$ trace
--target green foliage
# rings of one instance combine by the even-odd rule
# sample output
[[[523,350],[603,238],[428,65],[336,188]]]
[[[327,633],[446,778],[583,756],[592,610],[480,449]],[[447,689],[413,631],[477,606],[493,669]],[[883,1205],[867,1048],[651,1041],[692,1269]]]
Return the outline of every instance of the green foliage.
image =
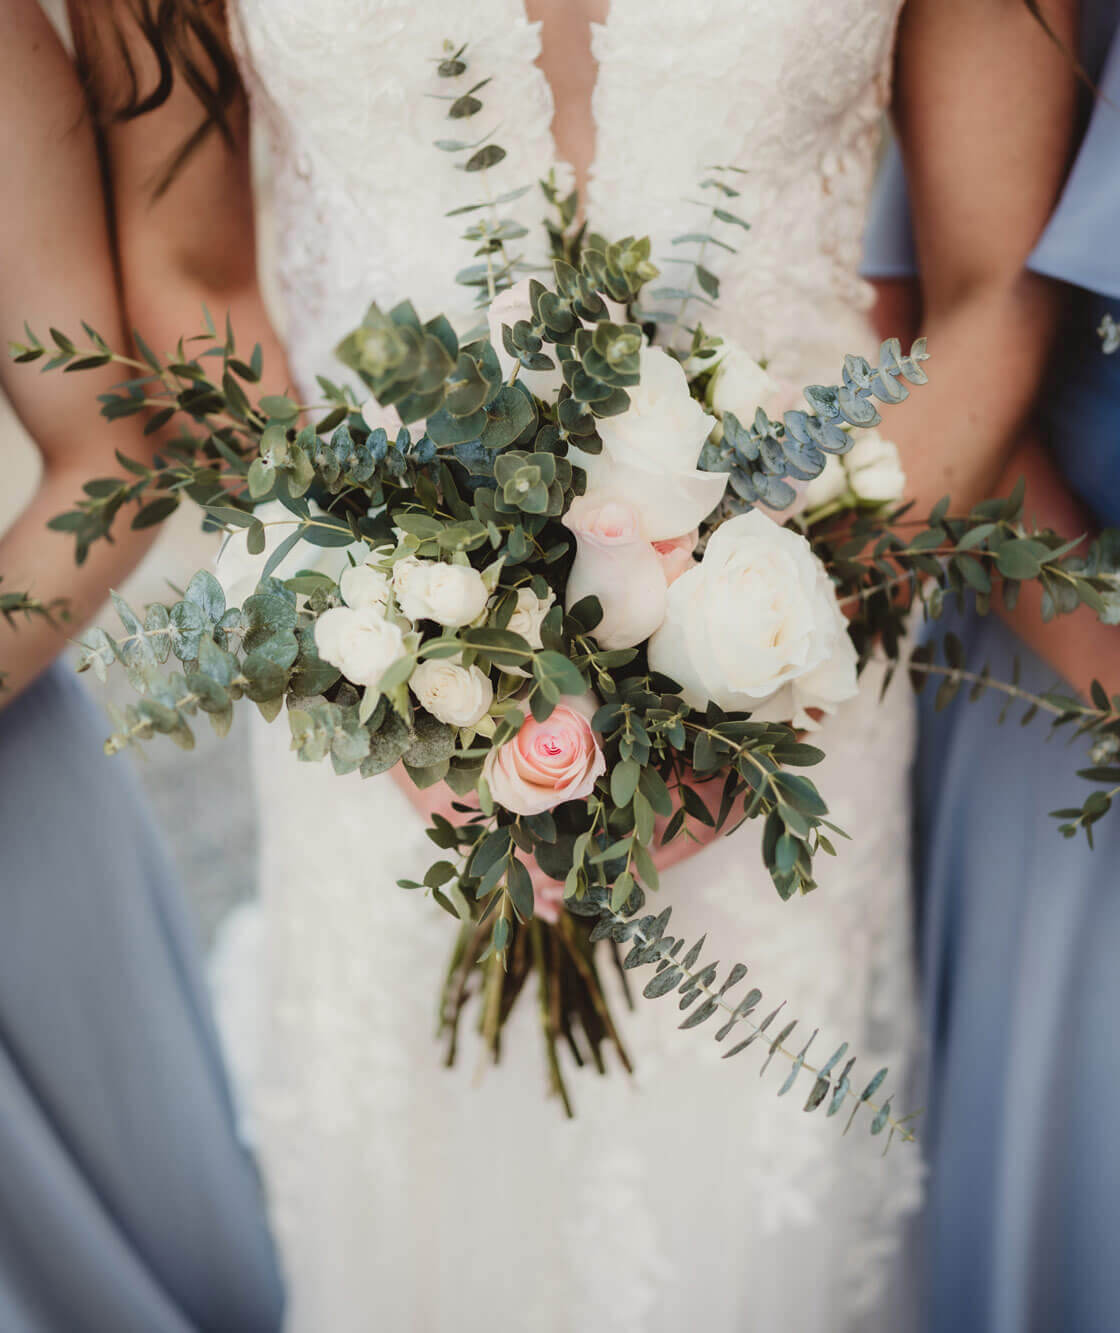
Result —
[[[1028,531],[1023,525],[1023,486],[1021,482],[1009,497],[980,502],[967,515],[950,516],[948,496],[937,504],[925,522],[913,519],[910,505],[886,515],[859,513],[850,524],[813,529],[814,545],[836,581],[842,604],[849,610],[851,634],[864,662],[878,646],[892,662],[898,662],[911,607],[920,599],[928,616],[938,617],[948,596],[960,607],[971,598],[982,615],[988,613],[997,594],[1008,609],[1016,605],[1022,584],[1035,581],[1041,586],[1044,618],[1049,620],[1085,605],[1107,623],[1112,623],[1120,607],[1116,597],[1120,575],[1120,534],[1103,532],[1084,556],[1075,553],[1079,540],[1067,541],[1050,531]]]
[[[52,352],[27,328],[27,343],[13,343],[10,350],[17,363],[42,361],[44,371],[78,372],[114,364],[130,376],[100,398],[102,415],[111,421],[138,415],[146,416],[145,433],[161,435],[160,452],[151,464],[117,453],[123,476],[88,480],[74,508],[50,520],[51,529],[74,534],[77,563],[83,563],[93,542],[108,538],[117,519],[133,505],[132,528],[154,527],[175,512],[184,497],[199,504],[220,502],[237,506],[263,432],[273,423],[272,407],[280,414],[276,423],[286,427],[297,410],[285,399],[266,397],[254,408],[243,385],[253,385],[260,380],[262,355],[258,344],[247,361],[239,357],[229,322],[220,338],[207,311],[203,331],[197,336],[180,340],[171,359],[159,358],[138,333],[133,336],[139,359],[115,352],[94,329],[82,324],[91,345],[82,348],[60,330],[51,329]],[[190,423],[174,435],[168,428],[173,419]]]
[[[763,994],[754,986],[735,1001],[730,994],[748,975],[747,965],[736,963],[726,969],[719,986],[719,963],[701,964],[706,937],[691,943],[667,933],[672,914],[671,906],[656,914],[641,914],[646,897],[637,886],[624,904],[612,901],[604,890],[594,890],[572,905],[573,912],[596,920],[590,938],[610,940],[615,946],[630,945],[621,965],[627,971],[651,966],[656,970],[641,992],[646,999],[656,999],[677,992],[680,1011],[691,1010],[679,1026],[684,1029],[698,1027],[717,1015],[722,1021],[714,1035],[717,1043],[739,1036],[725,1052],[724,1059],[735,1057],[754,1045],[767,1051],[762,1073],[777,1055],[790,1066],[777,1094],[783,1096],[792,1090],[802,1071],[812,1080],[802,1109],[808,1113],[824,1105],[826,1118],[846,1111],[845,1133],[865,1107],[873,1136],[888,1131],[885,1152],[897,1134],[903,1141],[914,1142],[913,1114],[899,1118],[892,1113],[893,1094],[874,1101],[889,1072],[880,1068],[863,1087],[853,1079],[856,1057],[847,1057],[848,1043],[843,1043],[818,1067],[806,1059],[817,1030],[798,1049],[790,1044],[798,1020],[777,1021],[785,1005],[780,1004],[761,1017]]]
[[[1025,726],[1040,716],[1049,717],[1052,734],[1061,729],[1072,732],[1075,738],[1085,737],[1091,742],[1090,755],[1091,765],[1078,771],[1078,776],[1095,786],[1080,807],[1061,808],[1050,813],[1061,822],[1058,830],[1069,839],[1083,829],[1091,848],[1093,844],[1093,826],[1108,813],[1120,791],[1120,695],[1110,697],[1099,682],[1093,680],[1089,704],[1056,688],[1040,695],[1020,688],[1020,664],[1016,658],[1010,683],[993,679],[987,665],[976,671],[964,667],[964,648],[957,636],[948,633],[940,643],[930,640],[913,649],[905,663],[915,690],[921,691],[931,677],[939,680],[935,702],[938,712],[948,706],[966,686],[971,701],[975,701],[991,690],[1006,696],[998,721],[1005,724],[1015,704],[1025,706],[1018,721]],[[945,660],[939,662],[939,646]]]
[[[10,628],[15,628],[19,620],[41,619],[53,625],[59,619],[66,620],[70,616],[67,600],[60,598],[46,602],[25,591],[11,591],[7,592],[0,590],[0,616]],[[5,688],[6,673],[0,670],[0,692]]]
[[[719,277],[706,264],[710,246],[733,255],[738,250],[719,234],[728,226],[750,231],[750,223],[727,207],[730,201],[740,196],[741,192],[729,183],[728,177],[747,174],[742,168],[718,166],[710,169],[713,174],[700,181],[700,189],[714,192],[714,202],[690,201],[708,210],[708,217],[701,230],[688,232],[673,238],[673,246],[696,247],[695,257],[689,257],[676,254],[661,261],[688,267],[688,278],[681,284],[652,289],[651,296],[664,303],[678,303],[674,313],[663,310],[642,310],[642,318],[658,323],[664,331],[670,331],[682,323],[690,304],[695,303],[711,308],[716,307],[720,294]]]

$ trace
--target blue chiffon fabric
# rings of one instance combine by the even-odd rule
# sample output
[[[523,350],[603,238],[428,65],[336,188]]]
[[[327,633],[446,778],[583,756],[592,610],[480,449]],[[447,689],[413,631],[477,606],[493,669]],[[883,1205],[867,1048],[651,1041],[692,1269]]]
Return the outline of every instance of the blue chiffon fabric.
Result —
[[[67,668],[57,664],[0,714],[0,1330],[4,1333],[276,1333],[282,1324],[283,1293],[253,1164],[237,1138],[230,1092],[179,892],[126,763],[102,755],[105,722]]]
[[[931,690],[923,697],[915,782],[919,947],[930,1063],[924,1134],[932,1165],[922,1236],[922,1318],[914,1324],[930,1333],[1097,1333],[1120,1328],[1120,1138],[1114,1126],[1120,1095],[1120,810],[1095,827],[1096,850],[1061,839],[1049,811],[1080,802],[1090,789],[1074,774],[1087,762],[1084,742],[1068,744],[1060,733],[1046,744],[1040,726],[997,725],[1001,702],[991,695],[974,704],[961,697],[945,713],[935,714]],[[1120,356],[1104,357],[1094,330],[1105,310],[1120,315],[1120,41],[1113,42],[1119,5],[1099,2],[1083,10],[1083,59],[1102,90],[1064,192],[1029,266],[1072,285],[1069,328],[1054,362],[1042,412],[1051,450],[1072,487],[1103,525],[1120,526]],[[901,169],[895,157],[884,173],[868,236],[867,275],[902,276],[914,270]],[[994,676],[1007,679],[1018,656],[1026,688],[1050,689],[1055,676],[997,621],[971,614],[939,624],[963,637],[970,664],[990,663]]]

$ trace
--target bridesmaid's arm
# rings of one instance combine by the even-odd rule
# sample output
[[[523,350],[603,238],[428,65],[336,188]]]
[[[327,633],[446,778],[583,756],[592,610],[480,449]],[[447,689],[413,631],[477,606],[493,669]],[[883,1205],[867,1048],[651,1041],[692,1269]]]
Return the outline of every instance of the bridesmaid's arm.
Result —
[[[265,382],[259,392],[282,392],[290,382],[284,350],[273,328],[258,281],[247,98],[239,84],[232,87],[221,128],[215,124],[186,156],[163,189],[169,166],[206,120],[202,106],[182,74],[175,70],[168,95],[160,104],[128,120],[113,117],[133,76],[142,93],[157,89],[161,72],[151,48],[136,25],[132,0],[69,0],[75,39],[89,73],[89,93],[105,126],[124,298],[130,324],[159,352],[169,352],[180,335],[202,329],[204,303],[219,323],[229,313],[239,347],[263,346]],[[229,54],[223,4],[208,5],[214,39]],[[207,74],[214,64],[195,39],[189,53]]]
[[[1060,314],[1061,288],[1025,270],[1026,261],[1055,205],[1069,163],[1075,119],[1076,75],[1072,64],[1018,0],[908,0],[900,20],[893,111],[909,187],[923,296],[922,332],[929,337],[931,383],[890,414],[889,432],[899,445],[909,482],[908,494],[924,513],[947,492],[960,509],[994,492],[1037,394]],[[1071,48],[1075,43],[1076,0],[1044,0],[1043,8],[1054,33]]]
[[[5,127],[0,160],[11,205],[0,212],[0,330],[6,339],[22,339],[25,318],[42,335],[50,325],[77,333],[84,318],[118,348],[124,341],[95,138],[73,64],[35,0],[7,0],[0,8],[0,121]],[[6,355],[0,361],[0,383],[42,455],[42,478],[32,501],[0,540],[0,591],[29,591],[46,602],[65,595],[72,611],[64,633],[72,634],[95,614],[112,586],[125,577],[152,541],[153,530],[132,531],[124,524],[113,543],[98,542],[81,568],[75,566],[73,537],[46,529],[46,521],[70,507],[89,479],[119,473],[115,448],[142,459],[153,449],[134,419],[111,424],[98,414],[95,396],[121,378],[116,369],[42,378],[33,367],[14,365]],[[43,670],[66,645],[63,630],[37,618],[11,629],[0,619],[0,667],[8,674],[0,705],[5,705]]]
[[[996,599],[996,613],[1033,652],[1049,664],[1061,678],[1085,694],[1093,678],[1099,678],[1110,693],[1120,687],[1120,636],[1115,627],[1103,625],[1094,613],[1083,607],[1071,615],[1045,623],[1041,615],[1041,588],[1035,583],[1024,584],[1016,608],[1010,612]],[[991,495],[1008,495],[1021,478],[1026,484],[1024,509],[1027,520],[1071,539],[1080,535],[1095,536],[1097,527],[1091,514],[1073,495],[1048,450],[1037,437],[1025,435],[1016,443],[1002,475],[991,490]],[[874,279],[875,304],[871,315],[879,337],[898,336],[911,339],[917,335],[920,324],[921,292],[917,279]]]

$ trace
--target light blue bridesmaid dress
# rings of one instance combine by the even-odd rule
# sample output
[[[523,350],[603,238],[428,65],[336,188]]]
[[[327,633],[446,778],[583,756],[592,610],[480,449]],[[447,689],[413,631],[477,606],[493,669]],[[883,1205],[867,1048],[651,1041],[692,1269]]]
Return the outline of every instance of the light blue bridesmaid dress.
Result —
[[[0,713],[0,1333],[276,1333],[282,1322],[282,1290],[253,1164],[236,1137],[231,1100],[179,892],[127,765],[102,754],[106,723],[67,668],[58,663]]]
[[[1061,733],[1047,743],[1045,726],[996,725],[1001,703],[993,695],[934,714],[932,689],[923,695],[915,787],[920,958],[930,1063],[924,1135],[932,1166],[921,1237],[922,1315],[913,1325],[933,1333],[1107,1333],[1120,1325],[1120,810],[1095,826],[1096,850],[1062,839],[1048,811],[1080,802],[1090,789],[1074,772],[1088,763],[1084,742],[1068,744]],[[1071,312],[1042,412],[1051,448],[1071,487],[1104,525],[1120,526],[1120,356],[1105,357],[1094,331],[1104,310],[1120,314],[1120,40],[1115,40],[1118,0],[1096,0],[1082,12],[1082,59],[1102,90],[1059,205],[1029,262],[1032,269],[1071,284]],[[902,276],[914,271],[901,171],[897,158],[886,167],[868,235],[867,275]],[[969,663],[987,663],[1006,680],[1018,655],[1027,688],[1050,689],[1055,675],[994,618],[969,616],[940,623],[964,638]]]

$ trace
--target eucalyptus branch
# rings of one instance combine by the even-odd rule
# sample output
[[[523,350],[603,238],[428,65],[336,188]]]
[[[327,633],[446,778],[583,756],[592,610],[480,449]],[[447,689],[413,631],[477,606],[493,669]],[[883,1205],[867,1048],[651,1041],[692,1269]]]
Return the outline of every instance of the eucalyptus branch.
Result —
[[[575,909],[601,918],[592,930],[592,938],[610,938],[619,944],[630,943],[632,947],[622,962],[625,969],[656,965],[656,973],[643,990],[645,998],[656,998],[677,990],[682,1011],[702,998],[702,1003],[679,1025],[685,1029],[699,1026],[721,1010],[728,1018],[714,1036],[721,1043],[742,1023],[750,1034],[725,1052],[730,1059],[765,1037],[784,1005],[780,1005],[757,1023],[751,1016],[762,1002],[762,992],[753,987],[738,1004],[729,1002],[726,994],[743,980],[749,969],[740,962],[731,967],[718,991],[712,987],[719,973],[716,962],[698,967],[705,941],[703,936],[681,956],[686,940],[665,934],[673,910],[667,907],[658,915],[637,917],[645,898],[639,889],[622,911],[613,910],[602,895],[590,895]],[[873,1101],[889,1072],[881,1068],[857,1096],[849,1080],[856,1060],[853,1056],[836,1072],[849,1047],[844,1042],[822,1066],[812,1064],[805,1058],[817,1033],[816,1029],[798,1052],[786,1044],[798,1022],[787,1022],[770,1042],[762,1073],[777,1054],[793,1065],[777,1095],[789,1092],[803,1069],[815,1079],[803,1109],[810,1112],[829,1099],[826,1115],[831,1117],[853,1102],[845,1133],[862,1105],[872,1112],[871,1134],[890,1130],[885,1152],[896,1134],[907,1143],[917,1141],[909,1123],[914,1116],[894,1117],[891,1095],[880,1102]]]
[[[1072,725],[1074,738],[1089,738],[1091,766],[1078,770],[1078,776],[1096,786],[1080,807],[1061,808],[1050,813],[1061,822],[1058,830],[1068,839],[1083,829],[1092,846],[1092,826],[1110,811],[1120,778],[1120,694],[1111,698],[1098,680],[1091,683],[1090,704],[1058,690],[1038,693],[1024,689],[1019,683],[1020,667],[1018,659],[1014,661],[1012,682],[993,679],[987,666],[978,671],[964,668],[964,648],[957,635],[947,634],[942,644],[946,660],[943,665],[936,660],[938,644],[930,640],[914,649],[905,664],[915,690],[919,692],[930,676],[942,679],[935,702],[938,711],[948,706],[963,685],[971,685],[969,697],[974,702],[990,689],[1005,696],[1007,702],[998,720],[1005,722],[1012,701],[1027,705],[1021,721],[1025,725],[1041,713],[1051,716],[1051,732]]]
[[[715,235],[721,223],[735,225],[749,231],[750,223],[729,211],[725,204],[741,194],[720,176],[731,173],[746,174],[743,169],[729,166],[715,166],[708,169],[715,174],[703,180],[699,188],[717,191],[717,202],[712,205],[700,232],[690,232],[673,238],[672,245],[696,244],[698,248],[694,260],[673,257],[664,262],[689,264],[689,275],[685,285],[653,289],[651,296],[679,301],[676,314],[660,321],[675,332],[682,324],[688,306],[695,301],[714,309],[720,290],[719,278],[705,264],[710,245],[735,254],[735,248]],[[690,200],[686,202],[708,207],[706,201]]]

